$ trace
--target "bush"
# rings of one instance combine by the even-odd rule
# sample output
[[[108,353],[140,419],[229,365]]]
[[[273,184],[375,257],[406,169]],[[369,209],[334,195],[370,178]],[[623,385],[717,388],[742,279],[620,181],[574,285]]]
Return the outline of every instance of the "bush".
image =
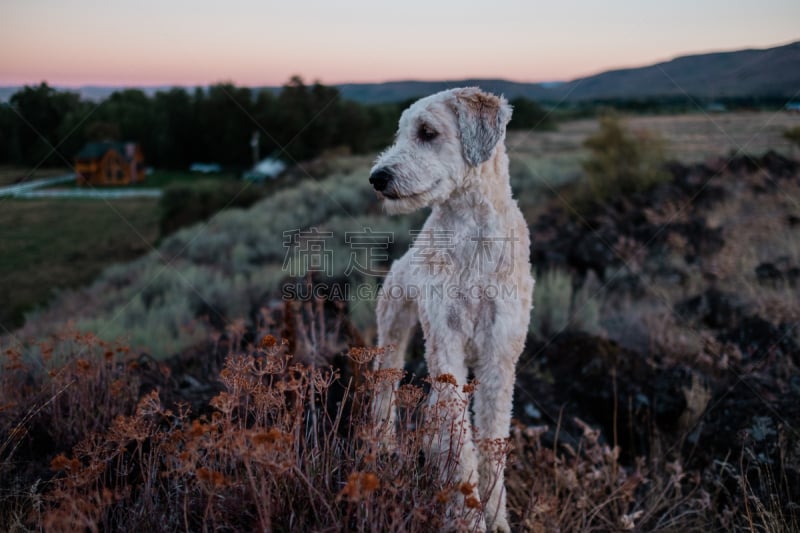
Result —
[[[261,190],[249,183],[237,181],[203,180],[191,184],[183,183],[177,183],[167,186],[164,190],[160,202],[161,213],[160,230],[162,237],[179,229],[207,219],[220,210],[231,207],[247,208],[261,198]]]
[[[513,108],[513,113],[512,118],[508,126],[509,129],[519,129],[543,131],[549,131],[557,129],[550,115],[551,114],[536,103],[536,102],[523,97],[519,97],[509,101]]]
[[[790,142],[793,146],[793,148],[800,147],[800,126],[788,129],[783,132],[783,137]]]
[[[342,368],[312,367],[299,362],[307,357],[287,354],[285,345],[261,331],[259,345],[242,354],[229,355],[218,377],[224,389],[204,404],[201,414],[191,412],[187,405],[167,406],[157,390],[134,397],[141,369],[123,347],[104,345],[87,336],[61,340],[70,347],[61,366],[35,378],[37,386],[52,385],[45,395],[30,386],[20,398],[20,382],[31,369],[6,364],[7,378],[0,381],[0,405],[7,407],[0,421],[0,469],[5,488],[0,497],[0,529],[67,531],[225,530],[232,531],[429,531],[442,529],[447,502],[465,487],[424,461],[443,423],[421,383],[404,383],[395,395],[401,421],[393,454],[381,453],[379,433],[370,422],[369,401],[377,389],[399,377],[400,371],[370,371],[371,361],[381,350],[366,348],[350,348]],[[579,422],[585,433],[574,444],[543,444],[544,428],[513,428],[511,441],[497,453],[513,453],[508,469],[509,509],[524,530],[617,530],[663,522],[676,527],[696,524],[700,500],[696,487],[658,468],[626,468],[618,462],[619,448],[605,444],[597,431]],[[28,462],[19,460],[20,443],[30,444],[25,451],[36,450],[44,441],[52,445],[46,453],[24,459],[37,461],[32,472]],[[452,385],[432,379],[430,387]]]
[[[0,479],[4,488],[9,486],[3,477],[16,468],[24,469],[31,459],[39,459],[36,454],[47,454],[54,450],[67,450],[94,432],[104,431],[115,417],[132,413],[139,394],[140,377],[130,371],[134,362],[127,345],[106,342],[91,333],[83,334],[67,330],[36,344],[35,348],[26,350],[22,346],[14,345],[5,349],[0,356]]]
[[[105,343],[92,335],[63,333],[39,344],[36,357],[26,358],[16,346],[0,351],[0,531],[217,531],[440,531],[448,501],[465,487],[440,473],[429,460],[432,441],[441,432],[442,420],[423,383],[395,370],[371,371],[370,359],[381,353],[376,348],[342,348],[353,338],[328,336],[332,323],[319,315],[292,314],[295,330],[284,343],[267,333],[287,325],[261,323],[244,349],[238,341],[206,353],[201,374],[192,355],[158,363],[146,356],[137,357],[124,345]],[[713,529],[737,531],[796,531],[799,518],[789,495],[794,457],[786,455],[785,471],[776,479],[755,446],[759,433],[783,431],[759,416],[742,439],[742,456],[716,461],[698,472],[679,452],[684,436],[675,441],[653,432],[649,457],[626,462],[621,447],[579,418],[571,418],[580,433],[566,431],[560,416],[555,427],[513,425],[509,442],[499,443],[497,453],[510,454],[505,475],[511,524],[519,531],[669,531]],[[385,453],[369,414],[370,399],[386,382],[404,378],[395,396],[400,422],[393,451]],[[429,387],[452,386],[440,380],[427,380]],[[468,387],[459,401],[469,401],[473,386]],[[222,371],[216,364],[228,352]],[[287,349],[296,340],[294,354]]]
[[[567,272],[557,269],[544,272],[538,276],[534,293],[534,309],[528,331],[540,339],[547,339],[568,330],[598,334],[603,330],[599,325],[600,316],[599,312],[600,304],[596,279],[590,273],[579,288],[576,288],[572,276]]]
[[[373,192],[366,182],[368,168],[365,164],[323,180],[307,179],[273,193],[249,209],[227,209],[205,223],[178,230],[162,240],[158,249],[130,264],[111,267],[89,288],[61,295],[57,305],[28,320],[28,326],[36,336],[45,336],[59,329],[68,318],[82,331],[91,331],[106,339],[125,338],[134,349],[144,349],[158,359],[180,352],[198,341],[198,336],[206,333],[205,316],[217,327],[233,319],[246,316],[272,297],[279,296],[280,281],[289,275],[282,267],[287,254],[285,231],[316,227],[323,231],[333,231],[335,236],[330,242],[337,260],[337,275],[342,272],[350,256],[350,248],[344,244],[345,231],[362,231],[364,227],[383,228],[390,222],[397,236],[394,252],[407,248],[408,218],[377,219],[368,212],[376,210]],[[181,213],[199,217],[206,216],[200,210],[218,202],[218,192],[195,193],[192,188],[175,185],[165,199],[176,218]],[[243,183],[231,182],[227,186],[242,187]],[[219,181],[208,185],[220,187]]]
[[[661,139],[646,131],[630,132],[622,121],[613,115],[608,115],[601,118],[599,131],[585,140],[584,145],[591,153],[589,158],[582,163],[586,179],[584,187],[579,199],[584,203],[601,203],[619,196],[643,191],[660,182],[666,181],[670,177],[664,167],[664,143]]]

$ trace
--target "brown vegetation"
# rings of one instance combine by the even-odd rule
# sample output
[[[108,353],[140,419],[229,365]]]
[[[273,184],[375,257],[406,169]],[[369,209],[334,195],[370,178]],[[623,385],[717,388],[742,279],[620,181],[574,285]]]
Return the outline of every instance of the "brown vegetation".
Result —
[[[0,386],[0,476],[4,490],[0,498],[0,524],[6,530],[92,531],[195,530],[272,531],[429,531],[440,527],[446,502],[459,491],[472,489],[444,481],[425,458],[433,435],[438,434],[437,406],[427,406],[427,387],[448,386],[446,376],[432,381],[406,377],[397,395],[401,424],[395,450],[381,450],[366,412],[370,396],[390,376],[368,369],[376,349],[354,347],[333,353],[349,336],[330,333],[352,329],[327,315],[322,304],[284,313],[282,329],[289,339],[276,339],[267,328],[245,333],[231,330],[199,362],[196,354],[159,363],[89,335],[67,334],[40,344],[38,357],[25,359],[17,350],[7,350]],[[509,510],[520,531],[613,531],[634,529],[664,531],[753,524],[782,525],[773,502],[752,488],[740,461],[748,461],[747,453],[704,470],[688,470],[679,453],[661,452],[623,462],[620,447],[576,417],[568,425],[581,429],[576,438],[562,433],[560,418],[554,427],[516,425],[509,443],[486,443],[510,455],[508,471]],[[326,353],[333,366],[306,364]],[[727,469],[725,480],[739,480],[726,486],[714,469]],[[741,514],[741,501],[749,502],[749,516]],[[321,325],[327,336],[316,337],[312,329]],[[200,396],[185,402],[188,388]],[[471,384],[463,390],[470,395],[479,384]],[[300,351],[288,354],[290,343]],[[469,498],[463,513],[471,511]]]
[[[309,181],[275,195],[250,211],[234,211],[217,217],[206,228],[180,231],[158,249],[175,267],[164,270],[157,255],[107,271],[91,289],[70,295],[25,328],[34,342],[22,347],[5,337],[0,380],[0,529],[115,530],[429,531],[438,528],[447,499],[471,488],[442,481],[425,460],[429,437],[439,421],[426,403],[429,386],[447,386],[447,376],[424,380],[419,337],[397,397],[402,421],[396,450],[380,450],[365,417],[366,402],[385,375],[368,370],[374,353],[351,322],[357,313],[372,314],[360,300],[351,307],[320,302],[276,304],[276,288],[287,279],[276,263],[283,257],[279,230],[317,225],[337,231],[371,222],[361,170],[352,168],[330,181]],[[569,215],[557,183],[546,187],[556,197],[530,218],[537,275],[536,309],[515,392],[515,423],[509,443],[487,443],[509,456],[507,482],[512,528],[524,531],[670,531],[683,530],[792,531],[800,529],[800,434],[800,381],[798,204],[800,165],[775,153],[667,165],[668,179],[635,194],[612,194],[588,211]],[[82,328],[128,336],[130,343],[113,344],[84,333],[66,333],[65,316],[111,317]],[[540,177],[519,159],[517,182],[526,197],[542,192]],[[195,298],[213,304],[194,308]],[[666,116],[650,123],[676,123]],[[359,214],[347,221],[342,211]]]

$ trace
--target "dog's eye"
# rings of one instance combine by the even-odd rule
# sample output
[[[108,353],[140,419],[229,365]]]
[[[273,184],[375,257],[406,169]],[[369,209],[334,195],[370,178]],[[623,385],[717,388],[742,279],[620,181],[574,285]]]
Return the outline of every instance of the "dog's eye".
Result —
[[[438,132],[426,124],[424,124],[419,127],[418,134],[419,139],[426,142],[431,141],[438,136]]]

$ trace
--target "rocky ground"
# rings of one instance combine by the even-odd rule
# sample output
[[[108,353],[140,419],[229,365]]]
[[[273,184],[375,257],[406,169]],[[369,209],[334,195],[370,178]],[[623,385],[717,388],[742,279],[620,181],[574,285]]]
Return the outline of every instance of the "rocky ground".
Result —
[[[523,427],[542,428],[542,444],[578,446],[586,425],[600,429],[600,440],[620,447],[622,465],[635,470],[639,460],[670,462],[691,473],[709,496],[711,508],[739,510],[766,503],[782,524],[799,524],[800,466],[800,317],[800,210],[795,199],[800,188],[800,164],[771,152],[759,157],[738,156],[689,166],[669,164],[671,179],[644,193],[613,199],[578,212],[569,206],[569,190],[555,196],[549,208],[531,224],[533,262],[541,280],[542,273],[555,270],[569,274],[574,289],[599,302],[600,316],[591,329],[578,319],[557,330],[530,335],[519,364],[515,398],[515,417]],[[309,362],[332,361],[345,381],[353,373],[352,362],[342,355],[348,345],[366,344],[340,304],[282,304],[274,307],[254,309],[251,328],[242,322],[220,327],[213,339],[162,362],[141,354],[132,368],[141,395],[158,388],[164,405],[188,404],[195,415],[210,414],[209,400],[222,390],[218,375],[227,355],[251,348],[266,331],[286,341],[298,360]],[[34,445],[17,453],[22,462],[64,451],[58,442],[36,436],[49,434],[33,426],[28,437]],[[417,334],[408,373],[424,377],[423,341]],[[342,388],[333,388],[332,402],[343,400]],[[326,332],[333,332],[323,344],[310,345]],[[580,314],[580,301],[572,299],[572,315]],[[48,475],[40,469],[29,478]]]
[[[530,336],[519,366],[514,415],[525,426],[548,426],[545,442],[577,443],[581,433],[580,421],[601,429],[602,438],[621,447],[623,461],[633,465],[635,458],[663,454],[708,477],[714,485],[731,485],[715,494],[744,503],[735,488],[737,476],[744,475],[764,497],[773,498],[788,516],[797,516],[796,498],[800,491],[800,349],[796,308],[780,311],[733,290],[737,277],[715,268],[715,261],[738,235],[713,222],[715,210],[742,194],[756,202],[771,196],[793,194],[800,183],[800,164],[771,152],[760,157],[738,156],[690,166],[673,163],[668,166],[672,179],[644,193],[612,200],[577,214],[558,201],[532,224],[532,261],[539,272],[557,268],[570,272],[577,288],[593,277],[605,304],[623,306],[650,300],[671,307],[666,320],[661,312],[653,316],[672,325],[663,332],[652,332],[648,341],[631,342],[622,331],[586,332],[570,326],[545,338]],[[188,401],[201,411],[220,386],[212,377],[230,348],[231,332],[221,332],[220,342],[199,347],[162,364],[144,362],[150,373],[144,387],[157,384],[169,399]],[[797,300],[800,265],[789,249],[786,255],[759,262],[752,272],[737,272],[759,289]],[[328,306],[325,311],[328,321],[340,321],[341,343],[361,342],[339,307]],[[771,213],[778,218],[778,229],[796,242],[800,226],[796,210]],[[423,342],[418,334],[408,372],[424,376]],[[696,352],[677,340],[672,347],[669,334],[694,336]],[[280,333],[302,354],[297,332],[283,329]],[[332,345],[329,355],[347,376],[347,364]],[[287,307],[273,311],[275,324],[295,323],[286,319]],[[256,337],[256,331],[244,331],[232,340],[245,343]],[[633,243],[641,249],[626,252],[618,243]],[[673,289],[667,298],[657,291],[664,285]]]
[[[798,275],[796,249],[777,250],[772,261],[752,260],[750,272],[721,272],[713,266],[727,247],[735,248],[742,234],[711,222],[720,206],[740,195],[756,203],[777,196],[794,206],[800,165],[771,152],[757,158],[744,156],[691,166],[669,165],[672,179],[643,194],[617,199],[579,216],[561,207],[553,208],[532,224],[534,265],[541,269],[557,267],[572,271],[579,286],[589,275],[598,277],[606,304],[626,306],[632,301],[654,301],[654,306],[672,308],[655,316],[672,325],[665,334],[695,336],[695,352],[652,331],[651,338],[634,349],[623,333],[610,330],[604,335],[594,335],[568,328],[545,339],[530,339],[519,370],[516,415],[529,424],[547,424],[553,429],[561,418],[561,440],[581,433],[571,421],[576,417],[601,428],[605,439],[617,439],[628,462],[637,456],[664,452],[683,459],[684,464],[699,471],[725,473],[727,466],[778,499],[785,512],[797,514],[796,500],[800,490],[800,350],[797,319]],[[797,208],[769,213],[775,220],[775,235],[755,235],[756,239],[798,243]],[[773,300],[757,301],[763,293],[783,294],[793,307],[788,313]],[[636,242],[641,248],[627,256],[613,243]],[[674,206],[686,206],[679,214]],[[675,216],[656,217],[656,212]]]

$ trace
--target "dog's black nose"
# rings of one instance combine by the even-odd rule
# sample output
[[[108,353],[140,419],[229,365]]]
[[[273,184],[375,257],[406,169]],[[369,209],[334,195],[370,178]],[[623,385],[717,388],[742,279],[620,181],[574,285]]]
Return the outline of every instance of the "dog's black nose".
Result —
[[[373,186],[376,191],[381,191],[385,190],[388,184],[394,176],[390,172],[383,168],[377,170],[370,175],[369,181]]]

